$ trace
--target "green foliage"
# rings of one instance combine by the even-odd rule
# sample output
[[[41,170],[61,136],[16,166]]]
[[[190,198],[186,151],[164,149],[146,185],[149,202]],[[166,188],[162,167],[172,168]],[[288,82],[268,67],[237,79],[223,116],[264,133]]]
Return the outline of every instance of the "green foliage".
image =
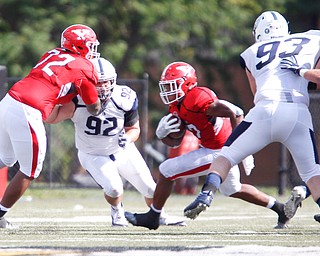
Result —
[[[319,1],[309,0],[302,1],[294,0],[159,0],[89,0],[2,0],[0,4],[0,65],[6,65],[10,77],[24,77],[37,62],[44,52],[60,45],[61,32],[69,25],[79,23],[88,25],[96,31],[100,42],[99,51],[102,55],[110,60],[116,67],[119,78],[142,78],[143,73],[148,72],[150,78],[149,101],[149,114],[152,126],[155,127],[159,119],[167,110],[159,99],[158,80],[162,70],[168,63],[178,60],[186,61],[203,69],[202,79],[209,86],[217,80],[223,83],[229,96],[239,105],[236,85],[232,84],[233,74],[227,67],[231,66],[238,62],[239,53],[249,45],[253,43],[252,32],[252,27],[257,15],[266,10],[276,10],[288,16],[293,22],[294,27],[293,31],[309,29],[310,23],[313,29],[319,21]],[[62,171],[64,179],[70,164],[70,155],[60,152],[55,152],[55,158],[63,162],[61,170],[57,167],[58,172]],[[56,143],[73,138],[73,134],[65,137],[66,131],[71,132],[67,129],[55,136]],[[53,161],[52,166],[57,166]]]
[[[101,44],[99,51],[119,67],[117,73],[138,76],[144,72],[144,60],[153,49],[159,53],[161,63],[165,64],[176,59],[180,59],[191,62],[197,59],[206,59],[214,62],[221,61],[229,61],[236,57],[243,48],[252,42],[251,31],[253,21],[260,12],[267,9],[276,9],[284,12],[285,0],[262,1],[227,0],[223,1],[215,0],[200,0],[196,1],[180,0],[173,1],[165,0],[158,1],[148,0],[141,1],[135,0],[110,1],[96,0],[87,1],[61,0],[41,1],[11,0],[0,3],[1,16],[0,21],[0,42],[2,46],[0,53],[1,64],[7,65],[10,76],[24,76],[46,50],[59,45],[61,32],[66,26],[76,23],[83,23],[89,25],[97,32]]]

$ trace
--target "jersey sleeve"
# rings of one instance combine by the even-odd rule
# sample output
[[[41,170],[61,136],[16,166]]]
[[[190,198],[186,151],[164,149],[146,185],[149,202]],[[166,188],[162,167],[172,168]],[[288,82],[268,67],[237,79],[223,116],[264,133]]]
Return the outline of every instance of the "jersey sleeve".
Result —
[[[133,126],[139,119],[139,116],[138,109],[134,109],[136,110],[129,111],[125,113],[124,120],[124,126],[127,127]]]
[[[189,109],[192,108],[194,112],[206,112],[211,104],[217,99],[217,97],[213,91],[208,88],[202,87],[198,87],[198,90],[191,90],[192,94],[190,98],[189,96],[188,99],[192,99],[191,101],[187,102]]]
[[[86,105],[88,105],[96,103],[98,99],[98,94],[94,83],[93,82],[86,79],[80,79],[82,80],[77,80],[75,83],[76,89],[79,94],[83,100]]]
[[[246,68],[245,60],[244,60],[242,56],[240,56],[240,62],[239,60],[240,64],[240,67],[245,70]]]
[[[255,65],[255,63],[254,63],[256,58],[254,58],[250,57],[255,55],[254,54],[252,48],[256,47],[254,46],[252,46],[250,47],[240,54],[240,67],[242,67],[245,71],[246,69],[250,72],[252,72],[252,65]]]
[[[98,99],[98,94],[96,88],[96,86],[98,82],[98,75],[94,68],[93,64],[89,61],[87,61],[80,63],[82,67],[81,74],[81,75],[79,79],[75,81],[75,84],[77,91],[83,100],[86,105],[94,104]]]

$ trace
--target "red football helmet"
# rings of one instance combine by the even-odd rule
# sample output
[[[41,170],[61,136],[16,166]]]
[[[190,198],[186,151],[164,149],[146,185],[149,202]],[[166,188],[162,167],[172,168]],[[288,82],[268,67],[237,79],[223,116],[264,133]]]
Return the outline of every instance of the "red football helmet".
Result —
[[[77,25],[72,25],[68,27],[62,32],[61,39],[61,47],[76,53],[88,59],[98,58],[101,54],[97,52],[99,42],[94,31],[90,27],[79,24],[75,24]]]
[[[167,66],[164,70],[162,74],[159,82],[160,92],[160,96],[164,104],[170,104],[174,102],[179,102],[180,99],[185,96],[186,93],[194,87],[197,86],[197,78],[195,70],[190,64],[183,62],[173,62]]]

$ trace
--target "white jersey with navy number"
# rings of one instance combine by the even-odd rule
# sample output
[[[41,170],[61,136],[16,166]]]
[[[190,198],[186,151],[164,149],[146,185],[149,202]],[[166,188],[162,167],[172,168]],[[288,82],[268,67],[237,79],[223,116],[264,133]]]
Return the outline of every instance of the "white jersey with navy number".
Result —
[[[281,58],[288,58],[295,55],[298,65],[307,68],[314,68],[320,56],[320,31],[309,31],[304,33],[300,33],[257,43],[251,46],[241,54],[242,66],[250,71],[256,83],[256,93],[254,97],[255,105],[248,113],[245,118],[236,128],[229,137],[221,151],[221,155],[228,159],[233,167],[247,156],[254,154],[273,142],[278,142],[282,144],[290,151],[302,179],[305,183],[311,178],[320,174],[320,169],[318,155],[315,145],[313,127],[311,114],[308,108],[309,102],[308,89],[308,81],[289,70],[280,68],[280,64]]]
[[[308,85],[308,81],[305,79],[296,75],[289,70],[282,70],[280,67],[280,62],[282,58],[287,58],[294,55],[299,66],[303,66],[305,68],[311,68],[315,67],[316,62],[319,58],[320,53],[319,49],[320,43],[320,31],[311,30],[306,32],[293,34],[283,37],[260,42],[254,44],[243,52],[241,55],[242,66],[245,66],[251,73],[255,79],[257,87],[257,90],[254,99],[255,104],[262,100],[270,100],[303,103],[309,105]]]
[[[138,99],[135,91],[124,85],[116,85],[113,90],[111,97],[108,101],[103,112],[97,116],[92,116],[87,110],[81,98],[78,96],[78,102],[72,120],[74,122],[75,130],[75,140],[77,149],[84,153],[96,155],[101,155],[108,156],[117,152],[122,149],[119,147],[118,140],[119,136],[124,133],[124,126],[131,126],[135,124],[138,119]]]
[[[139,120],[138,111],[138,99],[135,91],[124,85],[116,85],[113,89],[112,95],[105,106],[103,113],[97,116],[93,116],[89,114],[80,97],[77,98],[76,109],[72,118],[75,128],[75,139],[80,163],[90,174],[107,195],[113,198],[117,197],[123,194],[123,178],[129,182],[146,198],[152,198],[156,185],[152,177],[151,172],[139,151],[133,142],[127,144],[124,148],[119,145],[119,136],[124,133],[124,127],[133,126]]]

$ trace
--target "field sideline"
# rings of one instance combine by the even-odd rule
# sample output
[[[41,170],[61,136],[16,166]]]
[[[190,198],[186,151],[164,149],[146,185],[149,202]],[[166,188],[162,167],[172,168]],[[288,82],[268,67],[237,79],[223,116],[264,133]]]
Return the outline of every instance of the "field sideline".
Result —
[[[282,230],[273,229],[277,219],[276,214],[270,210],[244,202],[240,200],[217,195],[213,202],[212,206],[195,220],[186,220],[188,227],[161,226],[157,231],[150,231],[144,228],[130,226],[126,228],[119,228],[111,227],[110,209],[104,200],[102,192],[97,189],[29,189],[25,195],[7,215],[7,219],[21,228],[15,230],[0,230],[0,255],[126,255],[130,256],[141,255],[176,255],[258,255],[265,256],[302,254],[306,256],[320,255],[320,224],[313,220],[313,215],[320,211],[310,197],[305,201],[290,224],[288,229]],[[196,197],[194,196],[181,196],[173,194],[167,203],[166,210],[168,214],[182,217],[182,209]],[[125,191],[124,205],[126,210],[144,213],[147,209],[141,196],[136,191]],[[261,189],[273,195],[283,202],[288,198],[289,192],[284,196],[279,198],[275,193],[275,189]]]

